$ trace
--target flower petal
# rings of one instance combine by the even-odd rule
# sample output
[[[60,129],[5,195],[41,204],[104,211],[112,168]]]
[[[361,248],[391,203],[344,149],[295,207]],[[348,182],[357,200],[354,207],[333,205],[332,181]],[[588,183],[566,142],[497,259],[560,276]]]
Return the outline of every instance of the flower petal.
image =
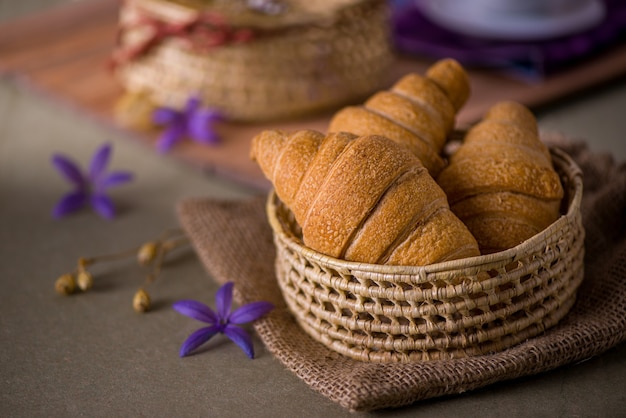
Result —
[[[188,120],[188,131],[191,138],[199,142],[207,144],[215,144],[219,142],[219,137],[213,128],[211,118],[213,117],[207,114],[211,112],[200,111],[193,114]]]
[[[217,314],[221,319],[226,319],[230,313],[231,309],[232,301],[232,297],[234,282],[227,282],[219,288],[217,292],[215,297]]]
[[[220,141],[220,137],[211,128],[203,129],[198,130],[197,128],[191,128],[189,129],[190,133],[190,137],[195,141],[202,144],[209,145],[217,145]]]
[[[134,175],[130,172],[124,171],[119,171],[110,173],[96,185],[96,190],[104,190],[104,189],[122,184],[132,180]]]
[[[236,310],[230,315],[229,322],[235,324],[242,324],[254,321],[258,319],[273,309],[274,305],[268,302],[260,301],[247,304],[240,307]]]
[[[52,156],[52,163],[59,173],[67,180],[79,187],[84,187],[86,183],[86,180],[80,169],[73,161],[66,157],[62,155],[57,154]]]
[[[173,123],[180,117],[181,113],[172,108],[161,107],[153,111],[152,116],[152,120],[155,124],[162,125],[167,125]]]
[[[105,143],[95,152],[91,160],[89,168],[89,177],[93,182],[100,177],[104,172],[109,162],[110,157],[112,148],[110,143]]]
[[[115,217],[115,209],[112,200],[107,196],[103,194],[97,194],[91,196],[91,204],[94,210],[102,217],[110,220]]]
[[[237,326],[231,325],[227,325],[224,330],[223,333],[242,349],[249,358],[254,358],[254,351],[252,341],[250,335],[243,329]]]
[[[220,331],[220,325],[211,325],[213,326],[206,327],[199,329],[193,333],[185,340],[180,349],[179,353],[180,357],[185,357],[192,351],[209,340],[211,338]]]
[[[157,143],[157,150],[162,153],[169,151],[172,146],[181,138],[184,133],[184,129],[177,125],[173,125],[165,130],[160,137]]]
[[[56,205],[52,213],[54,218],[58,219],[75,211],[83,207],[87,201],[87,197],[85,193],[81,191],[74,191],[63,196]]]
[[[216,313],[208,306],[198,301],[192,300],[182,300],[173,304],[173,309],[184,315],[203,322],[211,324],[219,324],[219,319]]]
[[[200,107],[201,103],[201,99],[198,94],[194,94],[189,97],[186,103],[186,105],[184,111],[185,116],[188,118]]]
[[[218,110],[211,108],[203,108],[199,109],[189,116],[189,119],[194,119],[195,123],[202,124],[206,124],[210,125],[216,122],[220,121],[224,119],[222,115]]]

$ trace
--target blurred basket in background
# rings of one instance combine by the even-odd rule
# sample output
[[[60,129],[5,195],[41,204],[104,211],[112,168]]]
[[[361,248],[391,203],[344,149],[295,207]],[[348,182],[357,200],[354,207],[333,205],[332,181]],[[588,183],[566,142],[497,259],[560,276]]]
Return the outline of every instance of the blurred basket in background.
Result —
[[[386,2],[379,0],[284,0],[280,1],[224,0],[125,0],[120,9],[118,46],[112,57],[115,73],[126,92],[148,98],[154,105],[181,108],[190,95],[199,94],[206,106],[219,109],[226,118],[237,121],[258,121],[296,117],[358,101],[386,85],[392,54],[389,36],[389,20]]]

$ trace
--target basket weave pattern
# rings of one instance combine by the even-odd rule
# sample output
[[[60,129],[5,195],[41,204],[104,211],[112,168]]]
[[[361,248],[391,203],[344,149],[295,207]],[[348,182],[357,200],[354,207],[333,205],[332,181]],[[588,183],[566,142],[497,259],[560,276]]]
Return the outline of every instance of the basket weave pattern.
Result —
[[[582,173],[567,155],[557,150],[552,150],[554,164],[562,179],[566,193],[564,213],[557,221],[540,233],[516,247],[494,254],[424,266],[388,266],[357,263],[335,259],[316,252],[302,245],[299,229],[291,213],[272,192],[266,206],[277,249],[276,272],[285,300],[302,328],[314,338],[335,351],[355,359],[373,362],[399,362],[446,359],[497,352],[537,335],[562,319],[574,303],[577,289],[583,278],[584,233],[580,211],[582,192]]]
[[[245,43],[220,46],[204,52],[194,51],[174,37],[165,39],[145,55],[117,67],[117,75],[126,90],[130,92],[147,92],[156,105],[181,108],[190,94],[200,94],[207,106],[218,108],[229,120],[256,121],[298,116],[358,101],[385,85],[392,56],[389,40],[387,8],[383,0],[366,0],[340,9],[330,22],[311,23],[282,28],[275,33]]]

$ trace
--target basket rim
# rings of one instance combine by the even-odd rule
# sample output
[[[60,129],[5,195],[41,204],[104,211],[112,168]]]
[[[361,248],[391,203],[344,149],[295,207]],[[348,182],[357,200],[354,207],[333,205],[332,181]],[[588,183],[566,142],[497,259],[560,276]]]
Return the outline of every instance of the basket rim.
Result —
[[[285,232],[276,214],[276,203],[278,199],[274,189],[269,192],[266,204],[266,210],[269,223],[275,234],[279,234],[283,242],[293,250],[322,265],[339,270],[358,271],[388,275],[417,275],[424,278],[431,273],[446,272],[468,268],[479,268],[483,266],[498,263],[515,261],[521,254],[525,254],[528,248],[532,248],[546,241],[546,236],[551,236],[573,221],[577,215],[581,205],[583,188],[582,171],[567,153],[557,148],[549,147],[553,161],[568,178],[570,184],[568,197],[569,201],[567,212],[541,232],[514,247],[495,253],[430,264],[422,266],[386,265],[348,261],[329,256],[316,251],[302,244]]]

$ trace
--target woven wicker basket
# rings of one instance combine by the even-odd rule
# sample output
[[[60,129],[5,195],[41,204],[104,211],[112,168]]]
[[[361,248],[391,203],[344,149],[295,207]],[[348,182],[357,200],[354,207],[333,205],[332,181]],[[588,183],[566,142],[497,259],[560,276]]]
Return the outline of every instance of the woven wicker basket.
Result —
[[[351,358],[372,362],[401,362],[446,359],[485,354],[500,351],[539,334],[562,319],[574,303],[577,289],[583,279],[584,233],[580,211],[582,192],[582,172],[564,152],[554,149],[552,153],[554,165],[561,176],[566,194],[562,216],[545,230],[517,246],[499,253],[423,266],[387,266],[349,262],[328,257],[302,245],[299,229],[291,213],[272,192],[268,198],[267,211],[277,249],[276,274],[287,304],[304,330],[317,340],[332,349]]]
[[[139,14],[146,20],[174,25],[187,21],[206,12],[217,13],[224,18],[229,28],[257,31],[260,35],[245,42],[219,45],[204,51],[195,50],[175,36],[164,36],[148,51],[117,65],[116,74],[127,93],[147,93],[154,105],[182,108],[190,94],[200,94],[206,105],[220,110],[226,118],[236,121],[257,121],[294,117],[357,102],[388,83],[388,70],[392,61],[386,3],[382,0],[321,0],[313,3],[300,0],[282,1],[291,5],[284,16],[265,17],[237,12],[242,8],[243,0],[205,2],[200,10],[168,0],[127,0],[123,5],[120,16],[121,32],[119,49],[132,49],[141,37],[142,26],[123,23],[140,21]],[[306,3],[319,11],[306,13]]]

